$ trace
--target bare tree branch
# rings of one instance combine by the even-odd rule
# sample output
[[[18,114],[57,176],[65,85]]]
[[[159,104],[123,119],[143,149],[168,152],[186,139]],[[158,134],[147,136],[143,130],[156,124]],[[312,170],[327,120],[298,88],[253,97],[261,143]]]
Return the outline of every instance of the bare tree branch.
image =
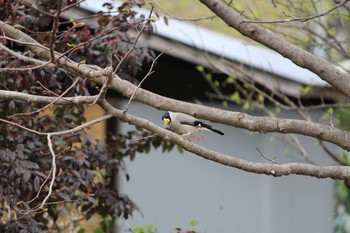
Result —
[[[0,122],[1,122],[12,125],[16,127],[20,128],[29,132],[44,136],[50,135],[51,136],[56,136],[73,134],[77,132],[94,124],[107,120],[113,116],[112,114],[108,114],[103,116],[85,123],[81,125],[74,127],[75,128],[60,131],[52,132],[41,132],[28,128],[17,123],[13,122],[3,119],[0,118]]]
[[[305,22],[314,19],[322,17],[343,6],[350,1],[350,0],[343,0],[342,2],[338,3],[333,7],[329,9],[328,10],[318,14],[306,17],[292,17],[287,19],[277,20],[243,20],[242,23],[257,23],[261,24],[266,23],[278,23],[297,22]]]
[[[129,99],[129,100],[126,106],[124,112],[128,111],[129,106],[131,102],[134,98],[135,94],[138,89],[142,84],[149,76],[153,74],[153,68],[155,63],[158,59],[158,58],[162,56],[164,52],[168,51],[166,50],[164,51],[162,51],[157,57],[156,56],[152,62],[151,66],[148,72],[147,73],[137,86]]]
[[[250,23],[251,24],[242,23],[242,15],[230,8],[223,2],[219,0],[199,0],[222,19],[228,26],[233,28],[240,32],[241,34],[258,42],[274,50],[290,60],[297,65],[303,68],[305,68],[315,73],[322,79],[344,94],[345,96],[350,97],[350,82],[349,84],[350,74],[345,74],[338,70],[332,65],[326,61],[298,47],[274,34],[270,31],[256,24]]]
[[[38,113],[42,111],[43,111],[51,106],[60,99],[66,94],[79,82],[79,78],[75,78],[77,79],[72,83],[70,87],[69,87],[60,95],[56,97],[57,98],[45,106],[34,111],[26,113],[17,113],[10,116],[8,117],[12,117],[22,115],[30,115]]]
[[[53,19],[53,25],[50,34],[49,42],[50,56],[50,61],[53,62],[54,62],[55,58],[54,54],[55,50],[54,45],[55,45],[56,35],[57,30],[58,32],[59,23],[59,19],[61,12],[61,6],[62,2],[61,1],[57,1],[57,8],[56,13]]]
[[[0,98],[2,99],[15,100],[19,100],[31,103],[39,103],[48,104],[54,101],[56,101],[53,103],[59,105],[78,104],[91,104],[95,100],[96,96],[84,96],[68,97],[57,99],[57,97],[43,96],[34,95],[21,92],[2,90],[0,90]]]
[[[346,166],[318,166],[310,164],[294,163],[278,164],[262,163],[252,162],[236,158],[234,155],[229,156],[218,152],[206,149],[168,130],[162,128],[144,119],[136,117],[128,113],[113,107],[105,100],[101,100],[100,104],[103,109],[110,114],[112,114],[119,119],[124,122],[144,128],[161,137],[165,140],[170,140],[186,150],[206,159],[219,163],[226,166],[233,167],[249,172],[277,176],[283,176],[293,174],[310,176],[320,178],[346,179],[350,178],[350,167]]]

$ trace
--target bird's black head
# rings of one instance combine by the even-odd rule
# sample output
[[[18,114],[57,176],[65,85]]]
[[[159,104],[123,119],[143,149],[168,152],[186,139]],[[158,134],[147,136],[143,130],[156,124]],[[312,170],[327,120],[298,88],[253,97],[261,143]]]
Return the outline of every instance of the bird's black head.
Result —
[[[162,119],[164,124],[167,125],[171,123],[171,118],[169,112],[167,112],[163,114]]]

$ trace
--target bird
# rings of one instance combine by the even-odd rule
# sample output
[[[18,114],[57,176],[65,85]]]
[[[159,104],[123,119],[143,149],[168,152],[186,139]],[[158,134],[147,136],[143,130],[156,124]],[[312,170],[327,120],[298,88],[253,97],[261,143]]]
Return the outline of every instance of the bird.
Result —
[[[212,128],[212,126],[205,123],[201,121],[196,118],[186,114],[175,112],[168,111],[163,114],[162,118],[163,124],[168,125],[171,131],[181,135],[188,135],[204,130],[211,131],[221,135],[225,134],[219,130]]]

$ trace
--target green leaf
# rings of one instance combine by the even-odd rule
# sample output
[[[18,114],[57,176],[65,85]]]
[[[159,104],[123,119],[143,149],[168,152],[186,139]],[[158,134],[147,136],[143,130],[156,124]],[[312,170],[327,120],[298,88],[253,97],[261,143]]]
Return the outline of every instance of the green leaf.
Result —
[[[197,219],[193,218],[192,217],[189,221],[189,223],[193,228],[197,227],[199,223]]]
[[[85,233],[86,231],[86,229],[85,228],[81,228],[76,232],[79,233]]]
[[[234,82],[234,78],[230,76],[226,79],[226,83],[229,84],[233,84]]]
[[[260,103],[264,103],[264,96],[261,94],[259,94],[257,99],[258,99],[259,104]]]
[[[205,78],[210,81],[212,80],[212,74],[209,73],[205,75]]]
[[[244,83],[243,86],[245,89],[251,89],[252,85],[249,83]]]
[[[22,31],[26,29],[25,27],[19,24],[15,24],[13,27],[18,30],[22,30]]]
[[[104,217],[101,221],[102,224],[108,224],[112,222],[112,216],[110,215],[108,215]]]
[[[244,103],[242,108],[245,110],[248,110],[250,107],[250,103],[246,102],[247,103]]]
[[[75,47],[77,46],[73,43],[68,43],[67,41],[66,45],[69,47]]]
[[[331,117],[334,111],[335,110],[331,107],[329,108],[328,108],[326,112],[322,115],[322,120],[326,121],[327,120]]]
[[[336,28],[334,27],[332,27],[327,30],[327,34],[331,37],[337,36],[336,35]]]
[[[305,86],[301,88],[303,89],[301,91],[302,95],[308,94],[312,89],[312,87],[310,86]]]
[[[147,224],[146,227],[146,233],[154,233],[155,231],[154,226],[151,224]]]
[[[182,147],[178,146],[177,147],[178,151],[182,154],[184,153],[184,149]]]
[[[147,21],[154,22],[155,22],[159,19],[155,17],[150,17],[152,18],[148,18]]]
[[[145,232],[144,228],[140,226],[137,226],[133,228],[132,231],[132,232],[139,233],[145,233]]]
[[[93,232],[94,233],[105,233],[105,232],[102,227],[100,227],[96,228]]]
[[[281,112],[281,108],[279,107],[275,107],[275,110],[276,114],[282,113]]]
[[[197,71],[202,72],[200,73],[204,72],[204,67],[199,65],[197,66],[196,67]]]
[[[233,92],[235,93],[231,95],[230,98],[232,101],[239,104],[241,101],[240,95],[238,91],[235,91],[237,92]]]
[[[216,87],[220,87],[220,82],[216,80],[215,79],[214,84]]]

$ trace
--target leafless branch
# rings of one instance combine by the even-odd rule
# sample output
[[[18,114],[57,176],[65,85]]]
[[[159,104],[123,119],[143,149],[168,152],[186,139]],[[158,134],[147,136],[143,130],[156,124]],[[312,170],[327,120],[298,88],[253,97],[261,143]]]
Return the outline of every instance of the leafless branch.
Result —
[[[53,19],[53,23],[52,28],[50,34],[49,42],[50,56],[50,61],[53,63],[55,63],[55,49],[54,47],[56,38],[56,34],[58,30],[59,24],[59,20],[61,12],[61,7],[62,1],[56,1],[57,4],[57,8],[56,13]]]
[[[273,163],[277,164],[281,164],[281,163],[273,159],[271,159],[267,157],[261,152],[259,148],[256,147],[256,149],[263,158]]]
[[[50,151],[51,157],[52,166],[49,175],[50,177],[50,173],[52,175],[47,194],[43,200],[39,205],[34,208],[28,211],[21,214],[26,215],[37,211],[41,211],[46,204],[48,199],[49,199],[53,191],[53,187],[56,177],[57,168],[56,163],[56,155],[53,148],[51,139],[51,135],[49,132],[47,135],[47,144]]]
[[[297,65],[313,72],[318,75],[322,79],[338,90],[347,97],[350,97],[350,93],[349,74],[345,74],[338,70],[330,63],[314,55],[279,37],[267,29],[264,28],[257,24],[249,23],[251,24],[242,24],[242,18],[241,14],[226,6],[226,4],[220,1],[214,0],[199,0],[222,19],[224,20],[227,25],[235,29],[243,35],[274,50],[283,56],[293,61]]]
[[[155,58],[152,62],[152,63],[148,72],[144,77],[139,83],[137,86],[134,90],[126,106],[124,111],[127,112],[130,104],[134,98],[135,95],[137,91],[145,80],[151,75],[154,73],[153,68],[155,63],[158,59],[159,58],[166,52],[170,50],[166,50],[164,51],[163,51],[156,57]]]
[[[223,165],[233,167],[250,172],[275,176],[280,176],[293,174],[313,176],[313,177],[322,178],[345,179],[350,178],[350,167],[344,166],[320,166],[309,164],[297,163],[275,164],[257,163],[236,158],[234,155],[228,156],[215,151],[211,151],[193,143],[170,131],[156,125],[144,119],[132,115],[121,110],[119,110],[110,105],[107,101],[101,100],[100,104],[103,109],[110,114],[112,114],[119,119],[124,122],[144,128],[166,140],[170,140],[174,143],[180,146],[186,150],[206,159],[219,163]]]
[[[350,1],[348,0],[343,0],[343,1],[337,4],[333,7],[328,10],[318,14],[312,16],[304,17],[292,17],[287,19],[279,20],[245,20],[247,19],[242,20],[242,23],[257,23],[261,24],[266,23],[278,23],[297,22],[305,22],[314,19],[322,17],[343,6]]]
[[[149,21],[147,21],[151,18],[153,11],[153,4],[147,20],[144,23],[144,24],[141,29],[137,34],[134,40],[132,45],[125,55],[121,58],[118,64],[114,70],[113,75],[113,76],[116,75],[119,70],[119,69],[125,60],[131,53],[134,49],[139,39],[143,32],[148,26]]]
[[[50,197],[52,192],[52,190],[56,177],[56,173],[57,169],[56,164],[56,155],[53,148],[51,138],[51,133],[47,134],[47,139],[48,147],[50,151],[52,159],[52,170],[51,175],[52,173],[51,181],[49,187],[48,193],[44,199],[43,200],[41,204],[37,209],[41,209],[45,205],[47,201]]]
[[[55,100],[54,104],[60,105],[75,104],[91,104],[95,100],[97,96],[84,96],[66,97],[57,99],[57,97],[43,96],[34,95],[21,92],[14,91],[0,90],[0,98],[2,99],[15,100],[19,100],[31,103],[38,103],[49,104]]]
[[[50,107],[56,103],[54,102],[56,102],[69,92],[79,81],[79,78],[75,78],[77,79],[72,83],[70,87],[69,87],[60,95],[51,102],[45,106],[34,111],[26,113],[17,113],[10,116],[8,117],[10,118],[15,116],[19,116],[24,115],[26,116],[39,113]]]
[[[152,1],[157,5],[157,6],[165,15],[166,18],[175,19],[181,21],[196,21],[211,20],[217,17],[216,15],[209,16],[205,16],[201,17],[191,18],[179,17],[172,14],[166,10],[162,6],[162,5],[155,0]]]
[[[108,75],[106,80],[103,85],[98,95],[95,100],[92,104],[96,104],[97,103],[99,99],[104,98],[107,92],[107,91],[110,87],[110,85],[113,79],[113,71],[112,67],[108,67],[107,69],[109,70],[109,75]]]
[[[13,122],[3,119],[0,118],[0,122],[6,123],[22,129],[35,134],[45,136],[49,135],[52,136],[68,135],[73,134],[81,130],[99,122],[104,121],[114,116],[112,114],[108,114],[93,120],[85,123],[74,128],[66,130],[53,132],[41,132],[28,128],[17,123]]]

